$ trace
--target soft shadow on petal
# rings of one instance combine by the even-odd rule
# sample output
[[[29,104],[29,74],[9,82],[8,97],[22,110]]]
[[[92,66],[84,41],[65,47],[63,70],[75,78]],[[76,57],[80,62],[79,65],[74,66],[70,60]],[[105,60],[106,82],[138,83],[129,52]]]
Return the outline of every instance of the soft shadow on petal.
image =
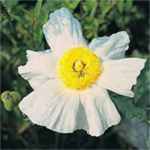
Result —
[[[18,71],[21,76],[25,79],[28,80],[32,88],[34,89],[38,87],[44,83],[51,78],[55,78],[56,77],[56,73],[55,71],[57,60],[55,56],[52,52],[45,50],[47,51],[41,51],[37,52],[29,50],[27,50],[27,63],[25,65],[21,66],[18,67]]]
[[[86,129],[87,133],[93,136],[99,136],[103,134],[108,128],[119,123],[120,121],[120,116],[116,108],[110,99],[108,94],[107,91],[98,87],[92,89],[92,92],[81,94],[81,101],[84,108],[86,114],[87,124],[88,128]]]
[[[132,97],[134,96],[134,93],[132,91],[132,86],[136,84],[136,80],[144,66],[146,60],[145,59],[135,58],[125,58],[127,59],[114,60],[110,60],[103,62],[104,70],[99,79],[98,84],[100,86],[106,89],[108,89],[121,95]]]
[[[127,52],[129,45],[129,41],[130,43],[129,37],[127,33],[128,32],[122,31],[111,35],[112,36],[106,36],[93,39],[89,45],[90,48],[94,50],[96,54],[104,60],[107,59],[114,59],[123,58],[125,53],[126,50]]]
[[[80,24],[72,15],[69,11],[69,10],[65,8],[60,8],[62,9],[57,10],[53,13],[50,14],[48,22],[43,26],[43,31],[45,35],[47,41],[52,50],[56,52],[58,55],[62,55],[64,51],[74,47],[79,47],[87,45],[83,37],[81,28]]]

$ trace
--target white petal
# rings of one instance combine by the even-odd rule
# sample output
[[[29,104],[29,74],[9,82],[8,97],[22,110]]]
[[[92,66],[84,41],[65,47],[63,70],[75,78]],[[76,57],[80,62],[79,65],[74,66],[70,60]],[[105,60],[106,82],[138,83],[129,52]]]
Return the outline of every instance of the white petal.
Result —
[[[125,51],[127,51],[129,46],[129,42],[130,42],[128,34],[124,31],[122,31],[117,33],[110,35],[112,36],[106,36],[94,39],[92,41],[89,45],[90,48],[94,50],[97,55],[103,59],[107,59],[122,58],[124,57]]]
[[[19,105],[20,108],[23,113],[27,115],[32,122],[39,125],[47,127],[47,128],[58,132],[63,133],[73,132],[76,128],[76,117],[79,105],[79,96],[71,95],[67,93],[64,89],[63,90],[57,81],[58,80],[51,80],[48,82],[38,89],[37,89],[29,95],[24,98]]]
[[[134,96],[134,94],[131,90],[132,87],[135,83],[136,85],[136,80],[144,66],[144,64],[146,60],[137,58],[130,58],[126,59],[114,60],[107,61],[103,63],[104,70],[102,74],[99,79],[98,84],[102,87],[108,89],[117,93],[121,95],[132,97]]]
[[[47,127],[49,129],[62,133],[68,133],[72,132],[77,129],[83,129],[87,131],[91,135],[95,136],[99,136],[104,133],[105,130],[111,126],[116,124],[120,122],[120,117],[115,107],[109,98],[106,91],[102,91],[102,89],[94,88],[92,93],[82,95],[79,100],[79,94],[69,93],[66,90],[62,89],[57,80],[50,80],[42,86],[27,96],[20,102],[19,107],[23,113],[27,115],[32,122],[39,125]]]
[[[27,61],[26,65],[23,66],[19,66],[18,69],[19,74],[25,79],[28,80],[32,87],[34,89],[45,82],[46,81],[51,78],[54,78],[56,73],[55,71],[57,59],[56,58],[52,52],[48,51],[35,52],[35,51],[28,50],[27,53]]]
[[[86,115],[88,125],[88,128],[86,129],[89,134],[93,136],[98,136],[102,135],[105,131],[105,130],[114,125],[118,124],[120,121],[120,116],[116,108],[110,99],[108,94],[107,91],[98,87],[97,87],[92,90],[94,92],[90,93],[85,93],[81,95],[81,99]]]
[[[76,130],[77,123],[78,123],[76,119],[77,114],[79,107],[80,102],[79,100],[79,96],[70,95],[66,95],[62,97],[62,102],[63,100],[64,104],[65,105],[61,106],[61,111],[59,115],[57,117],[57,121],[55,122],[55,126],[53,126],[52,127],[51,122],[48,127],[49,128],[53,130],[58,132],[65,133],[74,132],[72,131]]]
[[[48,81],[38,88],[28,95],[20,102],[19,107],[23,113],[27,115],[33,122],[40,122],[41,118],[42,120],[44,116],[47,112],[49,108],[49,104],[51,104],[53,102],[51,98],[54,98],[57,94],[61,95],[63,90],[61,88],[57,88],[59,87],[57,82],[55,81],[57,80],[48,80]]]
[[[54,13],[50,14],[48,22],[43,26],[43,30],[47,41],[49,45],[54,52],[55,50],[57,54],[60,55],[66,50],[70,49],[68,48],[76,47],[85,46],[86,44],[84,39],[82,33],[81,29],[80,24],[65,7],[60,9],[55,11]]]

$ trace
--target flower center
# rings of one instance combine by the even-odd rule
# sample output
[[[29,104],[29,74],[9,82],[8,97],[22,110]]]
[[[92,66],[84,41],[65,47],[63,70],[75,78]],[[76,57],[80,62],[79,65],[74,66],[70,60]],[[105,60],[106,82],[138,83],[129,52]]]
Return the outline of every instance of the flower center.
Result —
[[[73,65],[73,67],[74,71],[79,72],[81,72],[84,68],[86,64],[83,64],[85,63],[81,60],[76,60]]]
[[[60,59],[57,66],[57,72],[58,76],[62,81],[65,86],[66,87],[71,89],[80,90],[86,89],[88,87],[95,83],[99,76],[102,72],[103,68],[102,69],[102,64],[100,58],[97,57],[90,49],[82,47],[77,47],[79,48],[74,48],[70,49],[64,53],[64,54]]]

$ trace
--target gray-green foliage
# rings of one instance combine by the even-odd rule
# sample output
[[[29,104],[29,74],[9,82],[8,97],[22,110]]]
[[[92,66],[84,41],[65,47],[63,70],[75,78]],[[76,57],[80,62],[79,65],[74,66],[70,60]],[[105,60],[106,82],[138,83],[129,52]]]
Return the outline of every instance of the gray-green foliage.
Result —
[[[26,49],[31,49],[37,51],[46,49],[48,46],[45,41],[42,29],[43,24],[47,21],[49,13],[61,7],[65,7],[69,8],[72,13],[78,18],[81,23],[85,37],[90,41],[93,38],[99,36],[108,35],[114,32],[121,30],[126,30],[132,35],[129,27],[132,22],[139,20],[143,17],[143,14],[137,10],[137,6],[133,5],[133,0],[38,0],[35,4],[30,1],[23,1],[21,2],[25,2],[20,4],[21,0],[1,0],[0,2],[2,14],[0,18],[1,24],[0,28],[2,49],[0,53],[0,62],[2,70],[2,92],[1,99],[4,104],[4,108],[8,110],[12,110],[14,103],[12,105],[10,101],[14,101],[20,99],[18,95],[25,96],[31,89],[28,83],[19,76],[17,72],[17,67],[22,64],[24,64],[26,60],[25,53]],[[135,93],[135,98],[131,99],[111,93],[113,100],[116,104],[123,117],[131,119],[133,118],[137,118],[146,122],[150,122],[147,115],[149,94],[150,90],[149,65],[149,61],[147,61],[147,65],[138,79],[138,82],[134,89]],[[16,117],[21,120],[23,127],[27,127],[29,125],[22,121],[20,117]],[[14,98],[11,91],[14,91],[19,94]],[[146,57],[138,51],[138,52],[140,57]],[[15,113],[19,114],[15,109]],[[9,100],[5,100],[8,98],[12,100]],[[131,54],[134,56],[134,53]]]

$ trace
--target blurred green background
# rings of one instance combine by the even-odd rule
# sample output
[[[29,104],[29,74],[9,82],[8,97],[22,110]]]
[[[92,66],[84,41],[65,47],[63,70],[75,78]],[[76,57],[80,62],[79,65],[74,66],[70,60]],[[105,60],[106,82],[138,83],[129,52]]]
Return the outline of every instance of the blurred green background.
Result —
[[[150,69],[149,71],[150,64],[149,33],[149,4],[150,6],[149,0],[0,0],[1,13],[0,20],[0,34],[1,40],[0,63],[2,71],[1,74],[1,89],[0,106],[1,124],[0,128],[1,132],[1,148],[29,148],[41,149],[60,148],[83,148],[128,149],[137,149],[150,147]],[[80,20],[84,34],[88,41],[95,37],[100,36],[109,35],[119,31],[124,30],[129,33],[131,42],[129,50],[126,55],[129,57],[134,57],[147,58],[147,62],[141,74],[138,79],[137,85],[132,88],[135,93],[135,98],[129,98],[117,95],[111,92],[109,92],[123,119],[120,125],[109,129],[103,136],[96,138],[89,136],[83,131],[77,131],[72,134],[59,134],[39,126],[33,125],[19,110],[17,105],[20,100],[32,90],[28,82],[23,79],[18,75],[17,68],[20,64],[25,64],[26,60],[25,53],[27,49],[31,49],[37,51],[46,49],[48,46],[45,40],[42,30],[42,26],[48,19],[48,14],[61,7],[66,7]]]

